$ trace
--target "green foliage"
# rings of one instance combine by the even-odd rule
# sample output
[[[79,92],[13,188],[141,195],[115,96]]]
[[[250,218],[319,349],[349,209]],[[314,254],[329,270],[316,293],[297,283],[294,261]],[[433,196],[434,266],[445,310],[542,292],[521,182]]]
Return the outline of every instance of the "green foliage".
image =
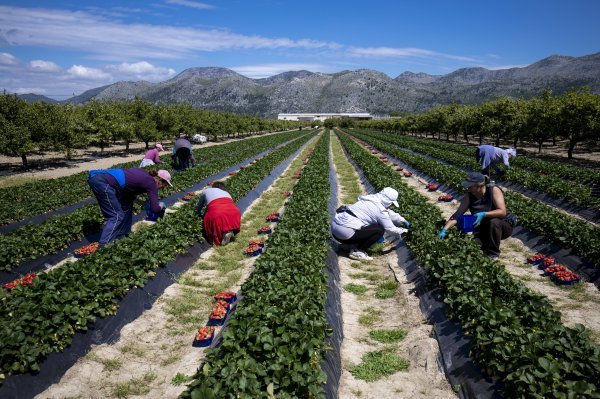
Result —
[[[369,337],[379,342],[384,343],[392,343],[400,341],[407,335],[407,331],[403,329],[399,328],[397,329],[381,329],[369,331]]]
[[[430,281],[439,288],[447,316],[459,321],[463,329],[473,340],[471,355],[476,362],[491,373],[503,378],[506,397],[524,398],[533,397],[596,397],[600,375],[600,348],[589,339],[589,331],[580,325],[570,328],[563,325],[558,312],[554,310],[546,298],[530,291],[520,282],[516,280],[500,265],[487,259],[473,240],[451,231],[445,241],[435,238],[443,220],[439,210],[422,196],[406,185],[400,175],[371,155],[345,135],[340,135],[342,143],[376,189],[391,186],[399,191],[401,214],[413,222],[411,234],[405,241],[418,262],[427,270]],[[424,161],[416,167],[429,174],[440,170],[448,174],[450,184],[462,181],[462,176],[454,177],[445,166],[438,163],[435,169],[424,169],[427,165]],[[455,169],[455,173],[464,173]]]
[[[59,351],[70,344],[73,333],[87,330],[96,318],[113,315],[117,309],[117,300],[125,295],[129,289],[144,285],[155,269],[174,259],[177,254],[186,252],[189,245],[201,239],[198,214],[191,201],[180,207],[177,212],[159,221],[152,226],[106,246],[95,253],[74,263],[67,264],[37,276],[32,286],[21,286],[13,290],[0,300],[0,340],[3,344],[0,350],[0,369],[12,374],[38,370],[38,361],[50,353]],[[237,200],[250,191],[257,180],[266,177],[272,169],[304,144],[311,137],[305,136],[265,156],[254,165],[231,177],[228,184],[232,191],[233,200]]]
[[[369,382],[373,382],[397,372],[406,370],[410,367],[410,362],[388,350],[380,350],[382,351],[369,352],[362,357],[362,361],[357,365],[352,366],[349,371],[355,378]]]
[[[352,293],[356,295],[363,295],[367,292],[368,288],[366,286],[359,284],[349,283],[351,284],[348,284],[343,287],[345,291]]]
[[[325,338],[331,331],[325,319],[325,297],[327,282],[324,272],[327,247],[326,242],[329,232],[328,200],[330,195],[328,157],[329,147],[329,136],[325,135],[318,143],[296,186],[276,230],[270,238],[267,251],[257,260],[254,271],[242,287],[243,300],[238,306],[223,336],[223,341],[218,351],[209,351],[204,365],[200,367],[188,391],[183,394],[183,398],[261,397],[270,396],[285,398],[298,397],[323,397],[322,385],[326,379],[320,365],[326,348]]]

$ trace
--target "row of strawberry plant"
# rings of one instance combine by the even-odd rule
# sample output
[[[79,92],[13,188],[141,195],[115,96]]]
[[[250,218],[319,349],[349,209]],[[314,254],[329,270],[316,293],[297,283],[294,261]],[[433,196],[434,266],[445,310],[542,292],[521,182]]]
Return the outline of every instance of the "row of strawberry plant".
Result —
[[[600,206],[600,200],[591,195],[591,184],[579,183],[574,179],[565,180],[559,177],[541,174],[537,171],[533,172],[520,167],[513,167],[501,178],[506,181],[519,184],[525,187],[539,192],[546,193],[558,199],[565,199],[575,204],[586,207]],[[437,142],[427,142],[422,140],[394,134],[387,134],[371,132],[367,133],[353,132],[382,140],[440,159],[458,166],[476,170],[480,170],[480,164],[475,160],[473,148],[467,148],[469,153],[464,153],[464,147],[456,144]],[[520,159],[516,156],[515,160]]]
[[[97,204],[85,206],[65,215],[56,215],[39,224],[28,224],[10,233],[0,236],[0,270],[9,270],[18,266],[21,262],[54,253],[67,247],[72,242],[83,238],[85,233],[99,230],[103,218]],[[237,143],[232,143],[212,148],[211,160],[198,167],[189,169],[175,174],[172,182],[174,186],[163,189],[160,194],[164,196],[184,190],[195,183],[267,149],[299,136],[297,132],[257,138],[249,140],[245,146],[241,146]],[[137,206],[137,211],[142,210]]]
[[[0,291],[0,360],[0,369],[12,374],[37,370],[39,360],[49,353],[62,350],[69,344],[75,332],[84,331],[99,317],[104,317],[115,313],[118,305],[118,299],[124,296],[129,289],[143,286],[154,269],[174,259],[177,253],[185,252],[188,245],[200,239],[200,221],[193,203],[189,202],[180,207],[177,212],[166,217],[147,229],[143,229],[109,245],[88,257],[36,277],[32,286],[20,286],[7,293]],[[251,189],[272,171],[274,167],[295,152],[313,136],[307,135],[265,156],[255,164],[238,172],[227,181],[236,202]]]
[[[330,194],[328,157],[329,149],[329,135],[324,135],[320,140],[305,168],[274,234],[269,240],[268,250],[256,262],[254,272],[242,286],[243,298],[223,335],[223,341],[219,348],[209,351],[204,365],[199,369],[183,398],[245,397],[249,398],[270,397],[323,397],[322,385],[326,378],[320,364],[326,349],[325,338],[331,332],[325,318],[325,299],[327,284],[325,272],[326,242],[329,235],[328,204]]]
[[[558,312],[554,310],[547,299],[529,290],[520,282],[514,279],[499,263],[489,260],[471,239],[453,230],[446,240],[437,240],[437,233],[443,222],[440,210],[403,182],[401,176],[343,134],[340,139],[350,155],[377,190],[389,185],[399,190],[400,213],[413,222],[410,235],[406,240],[408,247],[421,265],[425,267],[432,282],[439,287],[447,316],[460,322],[464,330],[474,340],[470,355],[488,374],[502,377],[506,397],[516,398],[569,397],[597,397],[597,383],[600,379],[600,348],[589,339],[589,331],[580,325],[570,328],[563,326]]]
[[[507,206],[519,219],[519,223],[531,231],[552,241],[565,248],[571,248],[575,253],[586,257],[598,267],[600,267],[600,229],[585,221],[570,216],[540,202],[525,197],[519,194],[508,191],[505,195]],[[353,132],[356,136],[365,138],[367,142],[384,152],[400,159],[407,164],[458,191],[462,191],[462,182],[466,176],[465,172],[455,167],[447,165],[441,163],[399,148],[386,142],[367,136],[360,135]]]
[[[575,165],[571,165],[560,161],[552,161],[544,160],[530,156],[521,155],[510,160],[511,164],[520,168],[526,169],[530,171],[561,178],[570,181],[574,181],[583,184],[592,184],[600,182],[600,170]],[[413,140],[437,147],[441,145],[456,152],[469,156],[473,156],[475,152],[475,146],[471,145],[464,145],[447,142],[429,138],[412,138]],[[408,139],[412,139],[409,137],[404,135]]]
[[[86,183],[88,172],[83,172],[69,176],[33,182],[20,186],[0,189],[0,226],[22,220],[28,217],[40,214],[72,204],[91,196],[91,191]],[[213,160],[220,155],[215,150],[218,146],[198,149],[194,150],[195,157],[198,162]],[[130,168],[139,167],[140,159],[115,165],[114,168]],[[231,150],[246,147],[238,142],[224,144]],[[280,134],[288,138],[297,137],[301,132],[296,131]],[[161,159],[165,165],[170,165],[170,155],[162,155]],[[270,136],[266,136],[261,138],[247,139],[243,141],[255,142],[264,139],[268,141]],[[13,206],[18,203],[18,207]]]

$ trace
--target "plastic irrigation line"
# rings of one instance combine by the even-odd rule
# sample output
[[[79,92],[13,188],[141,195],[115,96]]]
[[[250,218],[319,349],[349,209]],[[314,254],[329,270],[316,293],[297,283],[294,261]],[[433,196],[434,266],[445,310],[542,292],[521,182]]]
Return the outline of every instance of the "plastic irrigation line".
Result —
[[[501,398],[502,383],[499,378],[486,376],[480,367],[473,363],[469,355],[472,344],[472,340],[464,334],[459,323],[448,319],[444,310],[444,305],[439,295],[438,289],[429,290],[427,286],[427,273],[412,256],[402,240],[396,250],[398,257],[398,266],[402,268],[406,274],[407,280],[415,284],[415,292],[420,302],[420,310],[433,327],[440,347],[439,360],[445,371],[451,386],[460,386],[459,397],[468,399]]]
[[[588,221],[595,223],[600,224],[600,209],[585,208],[563,199],[558,199],[548,194],[529,189],[517,183],[507,182],[496,178],[495,183],[500,186],[519,193],[529,198],[540,201],[552,206],[563,210],[569,213],[577,215]],[[454,165],[448,162],[423,153],[401,147],[395,144],[389,143],[389,144],[397,147],[409,152],[446,165],[454,167],[468,173],[474,171],[468,168]],[[378,146],[371,145],[375,148]]]
[[[512,237],[519,239],[523,244],[539,253],[554,257],[557,263],[565,265],[571,270],[583,276],[585,280],[593,284],[600,289],[600,269],[596,268],[593,263],[586,258],[573,254],[571,249],[565,249],[543,237],[529,231],[518,225],[513,228]]]
[[[428,321],[433,326],[440,349],[438,361],[443,368],[448,380],[452,386],[460,386],[459,397],[466,399],[499,399],[502,388],[502,382],[496,377],[489,377],[483,374],[482,369],[474,363],[469,354],[472,344],[472,340],[464,334],[459,323],[451,320],[445,314],[443,301],[439,298],[438,289],[429,290],[427,286],[427,273],[416,261],[402,240],[400,240],[400,245],[397,246],[398,264],[405,272],[407,276],[407,280],[415,284],[415,293],[419,298],[421,311]],[[361,169],[346,152],[348,159],[355,169],[364,185],[367,192],[371,194],[377,191],[367,179]]]
[[[30,223],[35,224],[41,223],[45,221],[51,217],[56,215],[67,214],[72,212],[84,206],[96,202],[95,198],[89,198],[79,202],[65,207],[47,212],[43,214],[38,215],[25,219],[21,221],[6,225],[0,227],[0,234],[6,234],[11,232]]]
[[[330,248],[328,251],[326,261],[326,270],[328,282],[325,307],[326,319],[332,330],[332,334],[326,338],[326,342],[331,349],[326,352],[324,358],[321,362],[321,367],[327,377],[326,383],[322,386],[326,397],[331,399],[338,398],[339,384],[342,369],[341,360],[341,347],[343,339],[343,321],[341,303],[340,272],[337,254]],[[328,206],[330,217],[333,217],[338,204],[338,184],[335,170],[333,166],[331,150],[329,156],[329,179],[331,190],[331,194]]]
[[[326,262],[326,270],[328,281],[325,308],[326,319],[332,330],[332,334],[326,338],[326,343],[332,348],[326,352],[321,364],[321,368],[326,375],[327,379],[323,386],[326,398],[338,398],[339,384],[342,370],[341,357],[341,347],[343,338],[343,325],[341,301],[340,276],[338,258],[337,254],[330,248],[327,253]]]
[[[119,307],[115,315],[99,319],[85,332],[76,333],[70,345],[60,352],[49,354],[39,365],[40,371],[33,373],[7,376],[0,388],[0,397],[8,399],[32,398],[45,390],[50,386],[60,381],[65,372],[77,362],[77,360],[89,352],[92,345],[111,344],[119,340],[121,329],[127,324],[135,320],[146,310],[151,308],[156,299],[162,295],[166,288],[173,284],[177,278],[195,264],[202,253],[212,247],[203,240],[194,244],[185,253],[177,255],[175,259],[163,267],[157,268],[155,277],[147,282],[145,286],[128,291],[127,295],[119,301]],[[257,187],[237,202],[238,206],[242,203],[247,202],[249,198],[257,198],[262,192],[257,191],[259,186],[264,187],[263,183],[267,180],[272,183],[278,175],[275,171],[283,171],[293,159],[292,155],[274,169]],[[219,172],[218,176],[225,177],[227,173]]]
[[[519,225],[517,225],[513,230],[511,237],[517,238],[527,246],[533,250],[556,258],[557,263],[563,264],[573,271],[583,276],[585,280],[593,284],[600,289],[600,270],[587,258],[574,254],[571,249],[565,249],[550,241],[546,238],[530,231]],[[438,190],[457,197],[461,195],[454,190],[443,184],[441,184]],[[433,181],[429,176],[414,169],[410,168],[414,175],[421,177],[426,180]],[[394,161],[402,163],[393,157],[387,156]]]
[[[82,246],[99,240],[101,233],[101,229],[87,235],[81,240],[73,242],[67,248],[56,253],[44,256],[31,260],[23,262],[16,268],[8,271],[0,271],[0,284],[7,283],[28,273],[36,273],[50,268],[56,264],[71,256],[74,250]],[[197,183],[178,192],[165,197],[162,201],[168,206],[172,205],[180,199],[182,195],[190,191],[195,191],[204,188],[211,181],[227,177],[229,172],[239,169],[239,167],[251,161],[257,157],[264,156],[273,149],[269,149],[253,156],[214,175],[202,180]],[[250,203],[260,195],[264,188],[269,186],[270,183],[265,185],[263,180],[248,196],[244,197],[242,205]],[[143,212],[132,217],[132,224],[145,219],[146,215]],[[278,148],[286,145],[297,139],[294,139],[273,148]],[[244,199],[252,194],[253,199]]]

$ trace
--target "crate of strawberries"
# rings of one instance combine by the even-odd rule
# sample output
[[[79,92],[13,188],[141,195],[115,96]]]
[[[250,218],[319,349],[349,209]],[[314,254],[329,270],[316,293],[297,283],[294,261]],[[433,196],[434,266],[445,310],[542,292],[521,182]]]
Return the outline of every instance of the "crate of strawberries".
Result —
[[[426,185],[426,189],[429,191],[435,191],[439,188],[439,184],[433,183],[429,183]]]
[[[243,251],[245,255],[252,256],[257,256],[261,254],[262,252],[262,247],[261,247],[257,245],[250,245],[243,250]]]
[[[87,245],[83,245],[83,246],[79,248],[74,250],[74,257],[78,258],[82,258],[90,255],[97,251],[99,247],[99,243],[98,242],[94,242]]]
[[[204,326],[199,328],[196,334],[192,345],[195,347],[205,347],[211,345],[214,337],[215,327],[213,326]]]
[[[405,176],[403,177],[410,177],[414,174],[412,172],[408,171],[404,171],[403,175]]]
[[[534,265],[537,265],[541,263],[546,257],[547,256],[541,253],[536,253],[536,254],[531,256],[527,258],[527,263]]]
[[[221,291],[214,296],[214,299],[218,301],[221,300],[229,303],[233,303],[237,299],[237,295],[235,292],[231,291]]]
[[[270,226],[263,226],[259,228],[258,233],[259,234],[271,234],[272,232],[272,230]]]
[[[443,202],[449,202],[453,201],[454,197],[452,195],[446,194],[444,194],[438,197],[438,201]]]
[[[223,305],[224,301],[218,301],[213,308],[209,317],[208,326],[218,326],[223,325],[228,313],[228,307]]]

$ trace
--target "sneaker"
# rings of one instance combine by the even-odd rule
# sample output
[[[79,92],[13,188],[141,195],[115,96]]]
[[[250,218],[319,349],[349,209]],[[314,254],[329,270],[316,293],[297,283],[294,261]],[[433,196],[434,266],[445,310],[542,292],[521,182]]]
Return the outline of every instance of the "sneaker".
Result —
[[[494,254],[487,254],[486,256],[491,260],[493,261],[498,260],[499,256]]]
[[[223,246],[229,243],[233,237],[234,235],[235,234],[231,231],[229,231],[225,233],[221,241],[221,244],[219,245]]]
[[[354,250],[349,253],[349,258],[353,259],[354,260],[362,260],[369,261],[373,259],[372,257],[368,256],[365,252],[357,250]]]

